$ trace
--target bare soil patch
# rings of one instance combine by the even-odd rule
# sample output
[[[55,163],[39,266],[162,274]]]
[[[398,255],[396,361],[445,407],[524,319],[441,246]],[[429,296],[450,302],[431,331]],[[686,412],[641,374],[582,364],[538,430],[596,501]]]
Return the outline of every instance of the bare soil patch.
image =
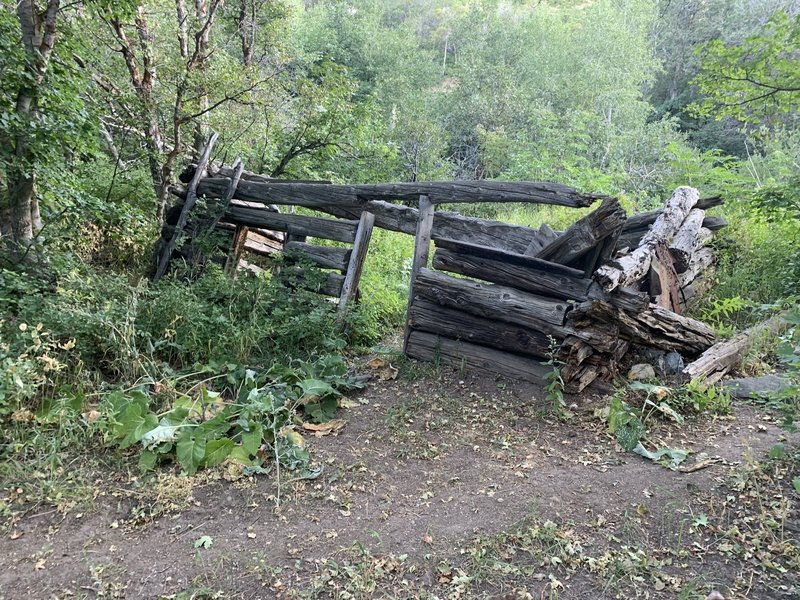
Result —
[[[542,389],[403,362],[398,379],[372,382],[340,415],[347,424],[338,434],[306,440],[323,471],[315,480],[296,480],[292,473],[231,479],[224,467],[190,478],[163,471],[144,479],[111,470],[87,474],[93,488],[93,501],[58,511],[44,506],[10,520],[0,542],[0,598],[464,598],[700,598],[717,588],[728,598],[800,598],[799,497],[790,483],[798,474],[798,462],[788,458],[768,459],[768,452],[784,435],[770,416],[752,406],[737,404],[731,416],[692,418],[681,426],[664,424],[653,434],[667,443],[718,459],[706,468],[682,474],[622,450],[594,413],[600,398],[572,398],[574,418],[563,422],[551,416]],[[14,482],[4,482],[4,501],[13,502]],[[789,458],[796,450],[797,436],[785,440]]]

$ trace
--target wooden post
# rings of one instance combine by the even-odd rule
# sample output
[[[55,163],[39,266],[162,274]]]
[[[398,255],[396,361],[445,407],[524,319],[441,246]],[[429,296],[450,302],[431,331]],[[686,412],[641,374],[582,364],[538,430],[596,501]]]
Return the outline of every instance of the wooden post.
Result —
[[[218,133],[213,133],[210,137],[203,151],[195,173],[188,187],[186,199],[174,231],[171,237],[162,250],[162,253],[158,260],[155,273],[153,278],[154,282],[159,280],[166,271],[177,242],[178,238],[187,224],[188,216],[197,201],[197,190],[198,184],[205,170],[214,146],[218,137]]]
[[[241,225],[236,227],[231,246],[224,269],[224,273],[230,277],[235,277],[239,263],[249,232],[249,228]]]
[[[404,338],[404,353],[406,348],[410,334],[409,315],[409,309],[414,297],[414,283],[422,268],[427,267],[429,255],[435,208],[434,204],[430,201],[429,197],[422,194],[419,198],[419,204],[418,217],[416,229],[414,254],[413,258],[409,288],[409,296],[406,321],[406,328]]]
[[[357,292],[375,220],[375,216],[371,212],[363,211],[360,217],[353,248],[348,265],[337,311],[337,319],[340,323],[344,320],[349,302],[354,298]]]

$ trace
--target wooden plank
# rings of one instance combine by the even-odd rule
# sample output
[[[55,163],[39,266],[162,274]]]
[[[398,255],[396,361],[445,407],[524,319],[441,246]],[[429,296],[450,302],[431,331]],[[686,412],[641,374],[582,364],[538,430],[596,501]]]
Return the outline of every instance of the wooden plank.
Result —
[[[428,269],[422,269],[414,284],[415,295],[444,306],[461,309],[477,316],[493,319],[538,330],[559,337],[564,337],[564,330],[563,326],[568,306],[566,302],[560,302],[504,286],[480,283],[456,278]]]
[[[224,268],[224,273],[229,276],[235,276],[237,271],[248,235],[248,228],[245,226],[237,226],[236,230],[233,237],[230,250]]]
[[[374,215],[368,212],[363,212],[360,219],[352,251],[340,297],[339,305],[337,309],[337,319],[342,320],[346,314],[347,306],[357,293],[360,280],[374,224]]]
[[[597,209],[577,221],[561,235],[537,253],[537,257],[552,262],[567,264],[571,263],[597,247],[607,237],[620,230],[625,220],[625,213],[617,200],[612,197],[603,201]]]
[[[433,261],[433,267],[439,270],[452,272],[525,291],[544,295],[563,300],[574,300],[581,301],[588,298],[588,291],[593,282],[591,279],[564,274],[542,269],[535,264],[520,265],[492,258],[485,258],[443,248],[437,248]]]
[[[781,315],[775,315],[769,319],[746,330],[731,339],[722,341],[709,348],[696,360],[685,367],[683,373],[691,379],[699,379],[710,385],[716,383],[729,372],[738,368],[750,348],[757,342],[773,339],[788,328],[789,323],[783,320]]]
[[[549,349],[549,337],[542,332],[517,325],[475,316],[461,310],[445,307],[417,297],[409,308],[409,324],[412,330],[422,331],[515,353],[543,358],[547,357]]]
[[[235,198],[250,201],[259,201],[269,204],[286,204],[316,208],[323,206],[338,205],[346,207],[361,206],[369,200],[395,200],[414,201],[421,196],[426,196],[431,203],[517,202],[559,205],[571,207],[587,207],[603,195],[583,193],[569,186],[548,182],[442,181],[388,184],[338,185],[307,183],[282,183],[266,182],[250,179],[240,182]],[[198,194],[210,197],[220,197],[226,186],[226,177],[203,178],[198,187]]]
[[[269,229],[275,231],[280,231],[299,236],[306,236],[320,238],[347,243],[354,243],[358,221],[326,218],[292,214],[286,214],[274,212],[261,208],[238,206],[234,204],[230,206],[223,218],[225,222]]]
[[[550,370],[538,360],[473,344],[419,331],[411,331],[406,349],[406,355],[419,360],[439,363],[491,375],[501,375],[507,378],[541,384],[545,382],[545,376]]]
[[[186,199],[173,233],[163,248],[156,266],[153,281],[157,281],[165,274],[178,239],[186,226],[189,214],[196,204],[200,179],[210,158],[211,153],[218,138],[218,134],[216,132],[211,135],[202,152],[197,170],[188,187]],[[225,179],[225,184],[223,190],[217,197],[224,197],[231,186],[230,179]]]
[[[438,239],[435,246],[463,254],[491,259],[531,268],[550,273],[576,278],[584,278],[581,270],[533,257],[515,253],[496,248],[488,248],[473,243],[446,239]]]
[[[285,244],[284,249],[287,256],[297,255],[306,258],[314,264],[320,267],[334,269],[344,272],[347,268],[352,250],[348,248],[343,248],[322,246],[301,242],[293,241]]]

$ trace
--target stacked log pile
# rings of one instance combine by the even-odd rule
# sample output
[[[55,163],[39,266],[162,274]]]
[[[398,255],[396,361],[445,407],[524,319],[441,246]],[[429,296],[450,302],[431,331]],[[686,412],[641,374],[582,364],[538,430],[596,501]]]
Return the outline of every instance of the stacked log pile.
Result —
[[[616,200],[606,198],[597,209],[534,252],[521,253],[459,241],[438,239],[431,269],[422,268],[413,283],[414,292],[409,311],[406,353],[419,359],[442,361],[538,382],[546,369],[541,364],[552,355],[562,362],[561,376],[570,392],[578,392],[590,385],[611,381],[620,362],[633,345],[678,352],[687,358],[696,357],[715,343],[716,335],[708,325],[682,315],[688,292],[714,257],[706,245],[712,234],[703,224],[706,218],[695,188],[679,187],[662,210],[628,220]],[[472,279],[456,278],[444,272],[466,276]]]
[[[228,197],[220,223],[221,227],[260,229],[260,239],[248,242],[251,250],[258,244],[301,254],[319,266],[334,270],[328,285],[332,294],[348,289],[348,265],[355,266],[356,283],[367,247],[357,232],[373,226],[414,235],[416,239],[404,350],[408,355],[540,383],[549,368],[541,364],[554,356],[562,363],[561,374],[570,393],[610,381],[633,345],[680,352],[687,360],[699,356],[717,341],[712,328],[681,313],[706,284],[704,274],[715,258],[707,244],[725,221],[705,215],[705,210],[720,203],[718,198],[700,200],[697,189],[678,187],[663,209],[627,217],[617,200],[550,183],[466,182],[429,182],[377,185],[332,185],[325,182],[277,181],[244,171],[232,193],[233,169],[221,168],[197,180],[197,194],[211,199]],[[464,202],[530,202],[585,208],[600,198],[600,205],[562,233],[545,226],[531,228],[435,210],[436,204]],[[275,205],[297,205],[325,213],[328,217],[291,215],[279,212]],[[354,250],[315,246],[306,240],[317,236],[354,245]],[[432,240],[435,251],[430,261],[429,248]]]

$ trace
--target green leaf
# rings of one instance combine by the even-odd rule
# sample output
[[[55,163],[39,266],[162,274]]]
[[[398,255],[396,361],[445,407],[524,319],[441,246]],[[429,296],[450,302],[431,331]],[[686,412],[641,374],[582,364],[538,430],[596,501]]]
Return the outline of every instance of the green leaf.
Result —
[[[205,535],[197,539],[194,543],[194,548],[198,549],[205,548],[205,549],[210,548],[213,544],[213,537]]]
[[[781,443],[775,443],[770,449],[768,455],[770,459],[781,459],[785,457],[786,453],[785,446]]]
[[[241,446],[247,451],[249,455],[255,455],[258,451],[262,443],[263,431],[262,425],[260,423],[256,423],[249,431],[243,431],[241,437]]]
[[[792,484],[795,490],[799,495],[800,493],[800,477],[796,477],[792,479]]]
[[[228,458],[240,464],[248,466],[253,464],[252,455],[248,450],[241,445],[235,445],[230,454]]]
[[[316,379],[307,379],[299,382],[299,385],[303,392],[303,396],[314,396],[323,397],[332,394],[337,395],[338,393],[330,384],[324,381]]]
[[[235,444],[230,438],[223,438],[221,439],[213,440],[206,442],[205,452],[203,460],[204,467],[212,467],[220,464],[228,457],[235,446]]]
[[[139,457],[138,466],[141,472],[146,472],[151,470],[155,468],[158,458],[158,454],[150,450],[143,450]]]
[[[202,462],[205,454],[206,442],[206,438],[193,431],[186,429],[177,442],[176,450],[176,454],[178,462],[185,471],[191,475],[195,473]]]
[[[118,434],[123,438],[119,443],[120,448],[127,448],[140,441],[145,434],[158,426],[157,416],[151,413],[143,414],[148,409],[137,403],[131,403],[125,410],[119,419]]]
[[[171,423],[168,419],[162,418],[158,426],[144,434],[140,440],[144,447],[149,450],[154,448],[162,443],[174,441],[177,437],[179,426]]]

